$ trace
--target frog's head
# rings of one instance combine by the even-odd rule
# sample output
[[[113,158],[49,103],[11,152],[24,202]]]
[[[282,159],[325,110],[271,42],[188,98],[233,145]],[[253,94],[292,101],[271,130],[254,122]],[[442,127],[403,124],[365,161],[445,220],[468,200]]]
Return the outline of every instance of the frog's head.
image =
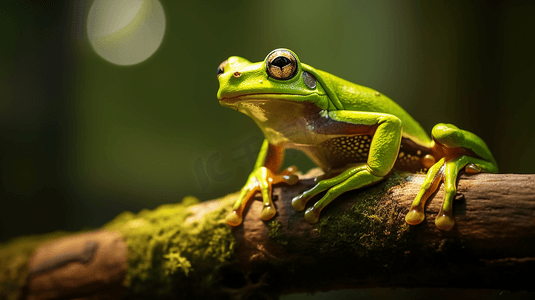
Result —
[[[221,105],[230,107],[239,110],[244,103],[259,102],[267,103],[275,101],[309,102],[322,109],[341,109],[341,105],[336,95],[332,93],[326,78],[323,78],[326,73],[300,62],[296,54],[290,50],[281,48],[274,50],[268,54],[264,61],[256,63],[252,63],[244,58],[233,56],[221,63],[216,71],[220,86],[217,95]]]

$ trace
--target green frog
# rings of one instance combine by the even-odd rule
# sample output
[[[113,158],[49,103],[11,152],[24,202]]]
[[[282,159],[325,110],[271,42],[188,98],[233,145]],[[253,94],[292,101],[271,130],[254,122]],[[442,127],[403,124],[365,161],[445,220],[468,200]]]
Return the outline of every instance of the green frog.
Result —
[[[373,89],[355,84],[301,62],[293,51],[281,48],[271,51],[264,61],[253,63],[241,57],[233,56],[221,63],[217,69],[217,75],[220,85],[217,96],[221,105],[234,109],[251,117],[263,132],[265,138],[253,170],[226,220],[229,225],[236,226],[242,223],[244,208],[257,192],[261,193],[264,205],[260,216],[264,221],[275,217],[276,209],[272,200],[272,185],[283,182],[293,184],[298,181],[295,167],[288,168],[279,173],[284,157],[285,149],[297,149],[305,153],[325,173],[317,178],[315,186],[292,198],[292,207],[298,211],[305,210],[308,201],[319,193],[326,191],[322,198],[307,209],[304,215],[306,221],[313,224],[317,222],[323,209],[342,193],[374,184],[384,179],[394,168],[412,172],[425,171],[427,175],[405,219],[408,224],[415,225],[425,220],[424,203],[444,181],[445,196],[435,223],[439,229],[448,230],[454,226],[452,203],[456,193],[457,176],[462,170],[468,173],[489,172],[496,173],[498,169],[496,162],[484,141],[472,133],[458,128],[454,125],[441,123],[434,126],[430,138],[416,120],[394,101]]]

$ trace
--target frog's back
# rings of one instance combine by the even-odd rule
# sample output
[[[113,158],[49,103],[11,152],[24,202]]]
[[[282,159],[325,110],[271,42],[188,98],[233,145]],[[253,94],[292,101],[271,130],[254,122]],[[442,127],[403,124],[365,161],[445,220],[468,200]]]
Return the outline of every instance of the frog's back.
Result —
[[[375,90],[364,86],[358,85],[325,72],[320,71],[323,77],[326,81],[337,82],[337,84],[331,85],[335,87],[333,91],[336,93],[345,110],[374,112],[391,114],[397,116],[402,122],[404,136],[423,146],[430,146],[431,140],[425,131],[415,119],[411,116],[400,106],[392,100]]]

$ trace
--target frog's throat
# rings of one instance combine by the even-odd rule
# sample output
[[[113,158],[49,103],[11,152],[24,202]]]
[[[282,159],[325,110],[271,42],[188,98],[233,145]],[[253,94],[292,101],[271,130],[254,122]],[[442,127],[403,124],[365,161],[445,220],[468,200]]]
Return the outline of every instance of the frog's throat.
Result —
[[[324,72],[320,72],[307,64],[301,63],[303,70],[308,72],[312,74],[320,83],[323,88],[326,92],[329,99],[329,100],[334,107],[339,110],[343,110],[345,109],[338,97],[336,93],[331,89],[331,85],[326,82],[324,76],[329,73]]]
[[[296,145],[312,145],[316,143],[316,140],[323,137],[316,133],[317,127],[322,119],[321,111],[325,111],[309,101],[286,101],[278,98],[276,99],[263,99],[245,100],[237,102],[232,108],[248,116],[254,120],[257,125],[263,132],[266,139],[273,145],[285,145],[286,148],[291,148]]]

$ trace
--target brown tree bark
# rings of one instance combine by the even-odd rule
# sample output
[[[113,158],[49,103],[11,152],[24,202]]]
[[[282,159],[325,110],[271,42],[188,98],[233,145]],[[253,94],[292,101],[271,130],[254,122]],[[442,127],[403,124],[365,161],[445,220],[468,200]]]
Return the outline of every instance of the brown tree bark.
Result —
[[[423,180],[424,175],[405,175],[393,174],[380,184],[345,193],[326,208],[317,224],[312,225],[305,222],[302,212],[296,212],[291,205],[291,198],[314,184],[312,180],[306,179],[292,186],[278,185],[273,189],[277,214],[271,221],[259,220],[262,201],[252,201],[246,210],[243,224],[231,229],[220,220],[230,209],[236,195],[192,205],[183,204],[163,209],[163,213],[143,212],[136,216],[121,216],[99,233],[80,234],[40,246],[31,259],[25,296],[35,299],[47,299],[35,295],[37,291],[64,298],[104,299],[107,291],[126,293],[128,298],[167,298],[208,296],[220,299],[276,299],[279,295],[300,292],[325,291],[344,288],[399,287],[489,288],[511,290],[533,290],[535,259],[535,175],[493,174],[463,175],[460,179],[454,209],[455,225],[451,231],[440,231],[433,223],[443,198],[442,188],[426,204],[426,220],[420,225],[410,226],[405,223],[404,217]],[[67,288],[47,280],[56,276],[56,282],[67,282],[61,278],[69,270],[94,274],[95,280],[83,276],[79,283],[70,280]],[[178,219],[176,225],[159,225],[160,218]],[[192,237],[213,238],[209,242],[192,245]],[[159,240],[144,227],[150,225],[158,232]],[[170,253],[176,256],[179,265],[170,265]],[[209,258],[205,254],[222,248],[221,253]],[[145,266],[143,271],[130,272],[140,264]],[[87,292],[96,287],[99,294]],[[214,227],[203,224],[208,219]],[[200,223],[197,227],[180,227]],[[164,234],[170,227],[172,234]],[[127,287],[122,289],[126,277]],[[146,256],[149,264],[143,262]]]
[[[444,287],[483,288],[521,290],[533,290],[535,259],[535,175],[501,174],[461,175],[454,207],[455,225],[451,231],[441,231],[434,225],[434,220],[439,211],[444,194],[442,186],[426,206],[426,219],[421,225],[409,226],[403,220],[425,176],[413,174],[396,186],[393,177],[379,185],[345,194],[324,210],[320,222],[313,226],[304,221],[302,212],[296,212],[291,206],[291,196],[303,190],[305,186],[282,186],[275,191],[282,200],[277,201],[277,230],[258,219],[263,204],[257,200],[252,204],[242,225],[232,232],[239,242],[238,259],[242,267],[262,276],[269,276],[269,285],[277,287],[281,293],[291,293],[297,291],[324,291],[342,288],[375,287]]]

